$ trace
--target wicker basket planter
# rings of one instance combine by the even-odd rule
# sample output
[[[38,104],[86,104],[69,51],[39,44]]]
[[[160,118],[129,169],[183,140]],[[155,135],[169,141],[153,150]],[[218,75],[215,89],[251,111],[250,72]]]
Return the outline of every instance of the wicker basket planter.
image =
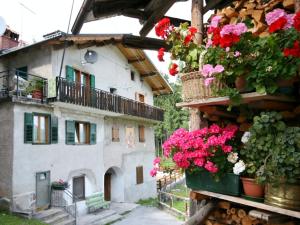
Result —
[[[225,85],[217,79],[214,80],[209,86],[205,86],[204,81],[206,80],[205,79],[199,71],[195,71],[197,72],[193,72],[182,74],[180,76],[182,83],[182,90],[183,100],[187,102],[192,100],[208,98],[212,97],[216,97],[215,92],[225,87]]]

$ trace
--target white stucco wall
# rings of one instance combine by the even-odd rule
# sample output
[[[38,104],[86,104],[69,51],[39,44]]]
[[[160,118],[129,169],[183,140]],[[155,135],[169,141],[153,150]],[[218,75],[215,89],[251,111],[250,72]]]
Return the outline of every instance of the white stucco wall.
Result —
[[[69,65],[81,71],[91,74],[95,75],[96,84],[96,88],[104,90],[109,92],[109,88],[117,88],[116,94],[133,99],[135,99],[135,92],[145,95],[145,102],[148,104],[153,105],[153,94],[151,88],[145,81],[141,83],[139,73],[133,66],[129,64],[125,56],[113,45],[109,45],[107,46],[99,47],[93,46],[88,48],[89,50],[93,50],[97,52],[98,56],[97,62],[93,64],[83,63],[84,59],[84,55],[88,49],[79,49],[75,46],[72,46],[66,49],[64,64],[65,65]],[[54,75],[58,76],[60,68],[61,59],[62,55],[62,50],[53,50],[52,57],[52,70]],[[132,82],[130,74],[131,70],[135,71],[135,80]],[[65,77],[65,67],[64,65],[62,72],[62,77]]]
[[[35,176],[36,172],[51,171],[51,181],[55,181],[62,179],[68,181],[71,185],[72,177],[79,176],[84,174],[86,177],[86,196],[98,191],[102,191],[103,184],[102,180],[103,174],[103,155],[102,151],[103,147],[103,119],[100,115],[94,116],[76,112],[72,112],[56,108],[55,110],[48,108],[32,106],[19,105],[15,105],[14,110],[15,121],[14,132],[14,143],[13,180],[13,193],[14,195],[26,192],[35,191]],[[24,112],[28,112],[47,113],[56,115],[59,119],[59,139],[58,144],[40,145],[24,144]],[[73,120],[90,122],[97,124],[97,145],[65,145],[65,120]]]

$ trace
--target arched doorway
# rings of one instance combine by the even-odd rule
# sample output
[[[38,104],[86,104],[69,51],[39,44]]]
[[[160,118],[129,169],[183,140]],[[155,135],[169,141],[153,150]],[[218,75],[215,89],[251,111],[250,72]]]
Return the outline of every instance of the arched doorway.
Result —
[[[106,201],[123,202],[124,202],[124,186],[123,173],[120,168],[116,167],[110,167],[106,172],[104,176],[104,197]]]

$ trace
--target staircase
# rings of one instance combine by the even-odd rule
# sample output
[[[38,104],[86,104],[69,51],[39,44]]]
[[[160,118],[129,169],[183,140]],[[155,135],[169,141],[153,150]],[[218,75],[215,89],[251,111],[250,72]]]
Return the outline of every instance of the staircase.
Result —
[[[75,219],[66,212],[61,208],[53,208],[39,212],[38,213],[34,215],[34,218],[42,221],[47,224],[54,225],[75,225]]]

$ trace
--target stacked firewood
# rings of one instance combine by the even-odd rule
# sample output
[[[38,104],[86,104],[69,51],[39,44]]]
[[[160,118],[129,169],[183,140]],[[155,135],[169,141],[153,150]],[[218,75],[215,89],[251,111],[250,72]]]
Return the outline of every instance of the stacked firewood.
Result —
[[[280,225],[278,224],[287,225],[296,225],[296,223],[290,221],[287,217],[276,214],[271,214],[263,211],[251,210],[245,209],[238,205],[233,205],[232,206],[230,202],[222,201],[218,203],[218,208],[212,212],[204,224],[207,225],[230,225],[228,224],[237,225]]]
[[[237,0],[239,1],[234,1],[232,5],[217,11],[217,15],[221,15],[222,17],[221,23],[226,24],[230,23],[231,24],[235,24],[246,19],[250,19],[254,26],[250,30],[255,34],[260,36],[264,36],[268,35],[268,31],[267,27],[268,27],[265,21],[265,14],[275,8],[282,8],[288,11],[294,12],[294,0]]]

